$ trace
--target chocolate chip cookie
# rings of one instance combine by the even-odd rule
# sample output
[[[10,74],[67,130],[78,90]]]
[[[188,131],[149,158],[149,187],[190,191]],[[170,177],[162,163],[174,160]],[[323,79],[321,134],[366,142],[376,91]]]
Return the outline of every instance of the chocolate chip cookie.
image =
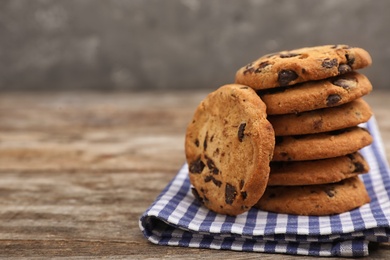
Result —
[[[269,165],[273,153],[275,138],[272,126],[266,118],[266,107],[254,90],[246,86],[234,84],[226,85],[211,93],[200,103],[196,110],[192,121],[187,128],[185,142],[186,159],[188,164],[190,181],[194,187],[193,193],[204,206],[218,213],[232,215],[237,215],[250,209],[261,197],[267,185],[270,170]]]
[[[339,106],[293,114],[277,115],[272,115],[268,116],[268,120],[272,123],[276,136],[298,135],[318,133],[331,131],[356,126],[361,123],[367,122],[372,115],[372,111],[370,107],[363,99],[361,98]]]
[[[247,85],[255,89],[266,89],[284,86],[288,86],[307,81],[319,80],[344,74],[353,70],[360,69],[371,65],[372,61],[368,52],[362,48],[352,47],[345,45],[326,45],[324,46],[310,47],[274,53],[263,56],[241,68],[236,73],[235,82],[241,84]]]
[[[262,99],[267,104],[267,113],[270,115],[277,115],[282,114],[297,113],[314,110],[322,108],[338,106],[344,104],[361,97],[371,92],[373,87],[367,77],[356,72],[353,72],[340,76],[317,81],[306,82],[293,87],[288,87],[258,92]]]
[[[372,143],[372,138],[370,134],[366,129],[359,127],[353,127],[351,128],[343,129],[324,133],[292,136],[277,136],[274,152],[273,161],[295,161],[312,160],[336,157],[346,155],[355,152]]]
[[[360,180],[358,176],[355,176],[336,183],[316,185],[298,186],[268,186],[260,201],[254,206],[262,210],[280,213],[303,215],[329,215],[342,213],[356,208],[370,202],[370,198],[365,188],[364,183]]]
[[[368,164],[360,153],[355,153],[344,156],[326,159],[308,161],[290,162],[271,162],[271,171],[268,183],[268,186],[286,186],[309,185],[324,184],[338,182],[344,179],[368,172],[370,168]]]

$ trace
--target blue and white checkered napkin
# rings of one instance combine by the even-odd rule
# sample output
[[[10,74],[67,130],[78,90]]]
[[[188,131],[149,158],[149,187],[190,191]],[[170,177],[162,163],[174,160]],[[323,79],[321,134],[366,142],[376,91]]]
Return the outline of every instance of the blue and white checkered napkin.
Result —
[[[191,187],[188,176],[187,165],[184,165],[177,175],[140,218],[139,225],[146,238],[153,243],[163,245],[243,251],[250,251],[272,253],[282,253],[298,255],[329,256],[363,256],[368,255],[368,242],[390,242],[390,173],[380,135],[374,117],[365,125],[374,138],[374,143],[361,151],[371,167],[370,173],[359,176],[363,179],[372,201],[357,209],[342,214],[330,216],[300,216],[284,214],[278,214],[254,209],[235,217],[217,214],[198,204],[191,192]]]

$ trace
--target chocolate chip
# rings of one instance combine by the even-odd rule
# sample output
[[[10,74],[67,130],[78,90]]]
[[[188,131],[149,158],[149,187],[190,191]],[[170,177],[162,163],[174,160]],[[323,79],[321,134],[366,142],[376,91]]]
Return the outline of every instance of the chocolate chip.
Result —
[[[205,165],[199,156],[194,162],[190,163],[189,170],[190,173],[195,174],[200,174],[203,170],[205,166]]]
[[[355,61],[355,57],[351,56],[353,55],[347,53],[346,55],[345,53],[345,56],[347,60],[347,64],[350,66],[351,66],[353,65]]]
[[[338,104],[338,102],[342,99],[340,95],[336,94],[332,94],[328,96],[326,100],[326,104],[328,107],[333,106],[337,104]]]
[[[212,181],[216,186],[221,187],[222,183],[222,182],[216,179],[215,178],[215,177],[211,175],[207,175],[204,179],[204,180],[206,183]]]
[[[206,182],[206,183],[211,181],[214,177],[212,175],[208,175],[204,177],[204,182]]]
[[[213,142],[214,136],[213,134],[210,139],[210,142]]]
[[[216,174],[215,175],[219,174],[219,170],[215,165],[214,161],[211,159],[207,157],[206,158],[207,161],[206,162],[208,169],[209,167],[210,173]]]
[[[350,160],[354,161],[355,159],[355,158],[354,154],[349,154],[347,155]]]
[[[339,74],[344,74],[353,70],[352,69],[348,64],[341,64],[338,69]]]
[[[332,189],[326,189],[325,192],[328,196],[329,197],[334,197],[335,193],[336,192]]]
[[[304,68],[301,69],[302,74],[305,74],[306,73],[306,69]]]
[[[227,204],[231,205],[234,201],[235,198],[237,194],[236,188],[232,185],[228,183],[226,183],[225,192],[225,200],[226,204]]]
[[[327,59],[323,60],[322,65],[321,63],[322,67],[327,68],[332,68],[338,66],[338,62],[336,58],[331,60],[329,58],[325,58]]]
[[[287,53],[283,54],[280,54],[280,58],[289,58],[293,57],[300,56],[300,54],[292,53]]]
[[[244,180],[241,180],[239,184],[239,189],[242,190],[244,186],[245,182]],[[241,191],[241,195],[243,198],[245,200],[247,196],[247,192],[245,191]]]
[[[205,150],[207,149],[207,142],[208,136],[208,132],[206,132],[206,134],[203,144],[204,151]]]
[[[258,68],[262,69],[260,68],[264,68],[270,65],[270,62],[268,61],[264,61],[260,63],[258,67]]]
[[[199,146],[199,139],[196,139],[195,142],[195,144],[198,148]]]
[[[191,188],[192,193],[194,196],[196,200],[202,204],[204,204],[203,198],[201,198],[199,194],[195,188]]]
[[[361,173],[365,171],[365,168],[363,164],[359,162],[355,162],[354,164],[355,168],[354,173]]]
[[[222,182],[214,178],[212,179],[214,180],[212,180],[215,185],[219,187],[221,187],[222,183]]]
[[[249,63],[248,66],[247,64],[243,73],[245,75],[248,73],[253,73],[255,70],[253,66],[253,63]]]
[[[280,85],[281,86],[285,86],[289,85],[290,82],[298,78],[298,74],[294,71],[290,70],[280,70],[278,74],[278,81]]]
[[[242,142],[245,135],[244,133],[246,125],[246,123],[241,123],[238,130],[238,138],[240,142]]]
[[[270,65],[269,61],[264,61],[260,63],[258,67],[255,71],[255,73],[259,73],[263,70],[262,69]]]
[[[333,85],[341,87],[345,89],[349,89],[352,85],[356,85],[356,81],[354,82],[355,84],[351,84],[351,79],[340,78],[338,79],[333,81],[332,83]]]

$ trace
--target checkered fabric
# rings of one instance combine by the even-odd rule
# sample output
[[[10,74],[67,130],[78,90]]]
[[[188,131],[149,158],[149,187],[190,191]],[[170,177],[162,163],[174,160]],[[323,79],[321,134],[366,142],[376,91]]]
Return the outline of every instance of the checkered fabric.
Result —
[[[384,149],[375,119],[373,117],[368,123],[363,125],[369,130],[374,139],[374,143],[360,151],[370,165],[370,173],[359,176],[364,182],[370,196],[371,202],[357,209],[341,214],[329,216],[302,216],[274,213],[253,209],[235,217],[217,214],[200,205],[192,195],[190,182],[188,176],[188,166],[185,164],[174,178],[141,217],[139,221],[140,228],[146,238],[152,243],[164,245],[203,248],[290,254],[295,255],[330,256],[343,256],[350,257],[365,256],[369,254],[368,247],[369,242],[390,242],[390,173]]]

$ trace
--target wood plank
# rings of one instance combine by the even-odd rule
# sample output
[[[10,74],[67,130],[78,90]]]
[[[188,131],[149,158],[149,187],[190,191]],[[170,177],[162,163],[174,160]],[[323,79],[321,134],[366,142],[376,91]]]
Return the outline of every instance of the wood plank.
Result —
[[[6,93],[0,96],[0,198],[0,257],[25,257],[50,258],[55,257],[90,258],[130,258],[181,259],[193,257],[209,259],[222,258],[252,259],[261,257],[267,259],[297,259],[293,256],[277,255],[155,246],[146,241],[139,230],[138,218],[175,175],[184,162],[184,138],[185,128],[199,102],[208,93],[195,92],[111,93]],[[374,109],[386,149],[390,152],[390,121],[389,108],[390,92],[375,92],[365,98]],[[390,244],[372,244],[371,256],[365,259],[386,259],[390,253]],[[299,257],[299,259],[315,259],[311,257]]]
[[[376,118],[381,135],[386,152],[387,160],[390,161],[390,117],[389,113],[390,109],[390,102],[389,104],[390,96],[390,91],[379,91],[375,90],[370,94],[363,98],[368,102],[372,109],[374,113],[375,118]]]
[[[32,255],[41,259],[57,257],[82,257],[82,259],[94,259],[102,257],[106,259],[115,259],[119,258],[134,259],[260,259],[285,259],[289,260],[300,259],[316,259],[313,257],[284,255],[255,253],[251,252],[239,252],[220,250],[199,249],[175,247],[164,247],[151,244],[147,244],[143,241],[139,242],[111,241],[53,240],[20,240],[16,241],[12,240],[0,240],[0,257],[19,257],[31,257]],[[366,257],[363,259],[388,259],[390,246],[385,244],[377,244],[372,246],[370,257]],[[325,259],[341,259],[334,257],[328,257]]]
[[[0,204],[0,256],[43,256],[47,257],[70,256],[129,256],[140,259],[146,256],[150,258],[181,258],[185,255],[195,254],[207,259],[218,257],[228,257],[234,255],[239,259],[250,258],[251,254],[236,252],[218,251],[202,250],[155,246],[146,241],[139,230],[138,223],[139,216],[161,191],[162,187],[174,176],[166,173],[155,173],[137,174],[133,172],[123,173],[72,173],[36,173],[27,172],[21,173],[0,174],[1,179],[9,180],[0,184],[0,192],[4,197]],[[271,255],[266,255],[265,259],[271,259]],[[23,184],[19,183],[20,178],[24,180]]]
[[[143,171],[148,170],[176,170],[184,161],[184,155],[183,151],[185,127],[191,118],[195,108],[204,93],[190,96],[185,92],[174,95],[159,93],[116,94],[76,93],[44,93],[37,95],[27,95],[20,93],[12,93],[0,97],[0,170],[21,170],[25,171],[46,170],[58,171],[67,170],[96,170],[107,171],[134,169]]]

